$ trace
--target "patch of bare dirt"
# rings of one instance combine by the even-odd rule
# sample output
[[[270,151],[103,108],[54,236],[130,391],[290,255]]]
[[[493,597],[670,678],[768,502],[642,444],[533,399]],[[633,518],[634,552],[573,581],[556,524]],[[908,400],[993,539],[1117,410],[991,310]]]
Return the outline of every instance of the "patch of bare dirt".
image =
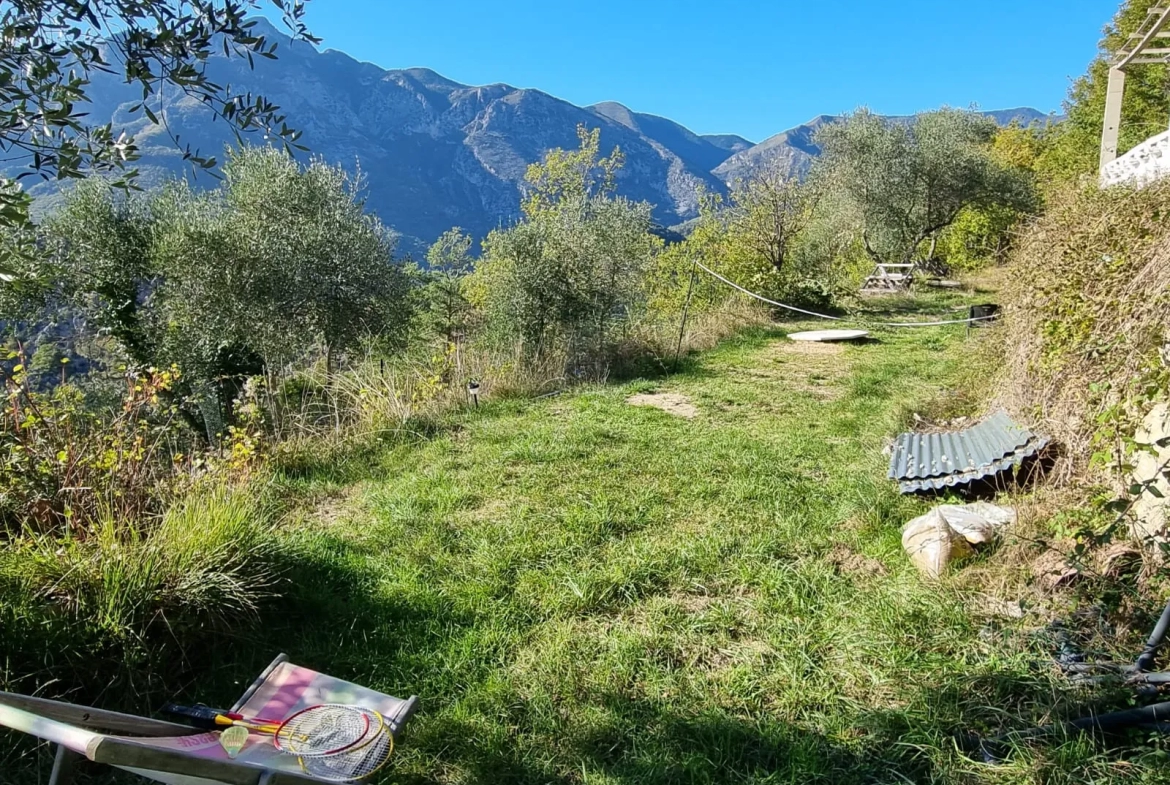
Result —
[[[706,611],[716,600],[714,597],[705,594],[701,595],[697,594],[678,594],[671,597],[672,602],[688,614],[700,614]]]
[[[488,499],[488,500],[470,512],[470,517],[474,520],[480,521],[495,520],[504,516],[508,509],[508,504],[505,500],[497,498]]]
[[[630,396],[626,399],[626,403],[635,406],[645,406],[657,408],[670,414],[688,419],[692,419],[698,415],[698,410],[685,395],[674,393],[644,393]]]
[[[773,344],[773,354],[804,355],[838,355],[845,353],[845,347],[838,343],[807,341],[797,341],[785,340]]]
[[[359,503],[360,497],[357,487],[352,487],[341,492],[330,494],[317,502],[307,516],[312,525],[328,528],[338,525],[353,517],[359,510]]]
[[[837,544],[830,552],[827,557],[827,561],[834,566],[838,573],[849,575],[860,575],[874,577],[882,577],[888,575],[888,571],[884,564],[877,560],[857,552],[843,544]]]

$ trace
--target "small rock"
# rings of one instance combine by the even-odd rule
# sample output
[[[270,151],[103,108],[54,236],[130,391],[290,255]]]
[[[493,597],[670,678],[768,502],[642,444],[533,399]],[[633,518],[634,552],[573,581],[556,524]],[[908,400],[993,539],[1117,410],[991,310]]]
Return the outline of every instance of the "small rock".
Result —
[[[1032,572],[1040,586],[1048,591],[1055,591],[1067,587],[1081,577],[1080,571],[1068,563],[1066,556],[1058,551],[1047,550],[1032,563]]]
[[[1147,447],[1134,454],[1133,482],[1143,484],[1155,479],[1152,485],[1163,494],[1161,499],[1149,492],[1144,492],[1135,500],[1132,508],[1133,518],[1131,533],[1139,542],[1154,543],[1167,540],[1166,500],[1170,498],[1170,484],[1165,477],[1159,476],[1159,468],[1170,459],[1170,447],[1158,447],[1157,442],[1170,437],[1170,406],[1160,403],[1149,412],[1135,436],[1135,442]]]

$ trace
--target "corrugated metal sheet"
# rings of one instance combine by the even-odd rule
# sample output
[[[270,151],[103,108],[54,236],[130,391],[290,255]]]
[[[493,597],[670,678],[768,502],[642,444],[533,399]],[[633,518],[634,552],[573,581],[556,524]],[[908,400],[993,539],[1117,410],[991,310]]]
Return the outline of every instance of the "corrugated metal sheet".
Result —
[[[995,475],[1040,452],[1050,441],[1045,437],[1039,436],[1014,423],[1005,412],[1000,411],[973,427],[959,432],[926,434],[906,433],[896,439],[891,452],[889,477],[898,481],[902,492],[907,493],[925,490],[937,490],[961,485]]]

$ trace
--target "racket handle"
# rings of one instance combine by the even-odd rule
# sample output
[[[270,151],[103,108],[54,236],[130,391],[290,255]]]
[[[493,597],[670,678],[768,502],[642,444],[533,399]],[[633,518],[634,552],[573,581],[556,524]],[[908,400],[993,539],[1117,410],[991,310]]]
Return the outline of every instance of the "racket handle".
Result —
[[[162,712],[186,718],[191,724],[201,728],[212,730],[234,725],[238,725],[262,732],[274,733],[280,722],[271,720],[256,718],[246,719],[240,714],[233,712],[226,712],[203,705],[191,706],[184,706],[176,704],[168,704],[162,708]]]
[[[280,727],[280,723],[276,723],[264,720],[255,719],[251,720],[237,719],[227,715],[220,715],[215,718],[216,724],[220,726],[240,726],[259,733],[275,734]]]
[[[185,706],[171,703],[164,706],[162,712],[168,714],[185,718],[191,724],[197,727],[208,729],[215,729],[221,726],[217,719],[223,715],[217,710],[207,706]]]

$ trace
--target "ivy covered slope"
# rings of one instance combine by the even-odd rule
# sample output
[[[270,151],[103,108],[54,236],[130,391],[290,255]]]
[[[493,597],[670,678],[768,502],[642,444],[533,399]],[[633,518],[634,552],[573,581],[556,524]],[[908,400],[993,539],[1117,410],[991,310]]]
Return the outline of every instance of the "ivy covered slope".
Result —
[[[1064,444],[1061,479],[1121,482],[1133,450],[1125,444],[1153,406],[1170,398],[1166,326],[1170,319],[1170,234],[1165,223],[1170,205],[1170,184],[1162,183],[1137,191],[1123,186],[1100,190],[1095,183],[1109,61],[1157,4],[1152,0],[1126,0],[1105,28],[1099,55],[1069,90],[1066,121],[1033,139],[1019,138],[1012,154],[1037,172],[1043,210],[1015,236],[1006,298],[1010,336],[1002,398],[1020,416],[1038,424]],[[1157,64],[1132,65],[1122,107],[1119,153],[1164,130],[1170,102],[1164,88],[1168,66]]]

